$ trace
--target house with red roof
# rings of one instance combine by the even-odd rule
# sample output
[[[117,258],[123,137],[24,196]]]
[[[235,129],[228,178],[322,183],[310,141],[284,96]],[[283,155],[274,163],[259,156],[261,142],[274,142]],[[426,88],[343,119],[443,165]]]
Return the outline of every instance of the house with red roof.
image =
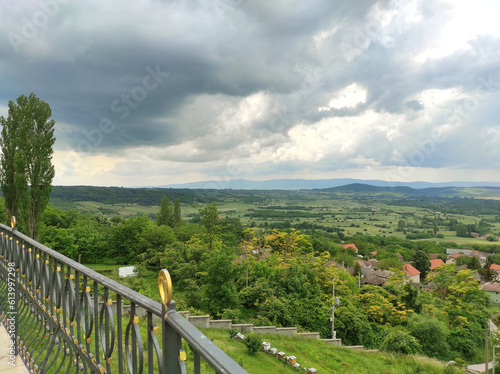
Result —
[[[410,264],[405,264],[404,267],[404,272],[405,272],[407,277],[412,281],[418,283],[420,283],[420,274],[422,273]]]
[[[433,259],[431,260],[430,261],[430,267],[431,271],[435,269],[440,266],[445,265],[445,263],[440,259]]]
[[[491,269],[495,271],[497,275],[497,279],[499,279],[500,277],[500,265],[496,264],[492,264],[490,265],[490,269]]]
[[[341,244],[341,247],[345,249],[351,248],[355,250],[357,252],[358,252],[358,248],[354,245],[356,244]]]

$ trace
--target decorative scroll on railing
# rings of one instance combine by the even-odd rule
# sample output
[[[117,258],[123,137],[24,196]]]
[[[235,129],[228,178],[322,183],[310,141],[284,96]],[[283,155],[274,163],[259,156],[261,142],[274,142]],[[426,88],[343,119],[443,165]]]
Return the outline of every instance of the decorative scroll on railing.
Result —
[[[176,305],[172,298],[172,286],[169,274],[165,269],[160,272],[158,282],[162,303],[156,302],[42,245],[17,231],[13,221],[12,228],[0,224],[0,309],[2,320],[12,341],[12,347],[20,356],[31,373],[165,373],[180,374],[189,372],[200,373],[203,367],[210,366],[216,373],[239,374],[248,373],[175,310]]]

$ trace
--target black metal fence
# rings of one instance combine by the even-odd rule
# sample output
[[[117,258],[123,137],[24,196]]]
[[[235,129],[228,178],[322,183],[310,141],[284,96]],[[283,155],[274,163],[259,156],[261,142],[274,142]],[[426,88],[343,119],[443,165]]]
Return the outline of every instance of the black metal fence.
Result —
[[[209,366],[208,372],[235,374],[248,373],[175,310],[175,301],[172,301],[172,286],[167,270],[161,270],[158,280],[162,303],[156,302],[62,255],[7,226],[0,224],[0,308],[2,321],[11,339],[10,352],[12,356],[18,353],[31,373],[159,373],[178,374],[190,372],[201,373],[204,367]]]

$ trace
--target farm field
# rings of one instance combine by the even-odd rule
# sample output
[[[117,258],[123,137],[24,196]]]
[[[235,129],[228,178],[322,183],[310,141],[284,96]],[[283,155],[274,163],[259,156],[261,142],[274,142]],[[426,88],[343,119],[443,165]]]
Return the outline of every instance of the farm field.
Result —
[[[351,236],[359,233],[374,236],[406,238],[410,235],[433,234],[418,240],[449,241],[462,245],[487,244],[485,239],[457,237],[455,231],[450,229],[449,223],[454,220],[465,225],[477,225],[482,221],[489,223],[488,234],[500,235],[500,211],[480,212],[471,211],[460,214],[451,212],[449,205],[455,200],[444,200],[446,204],[441,204],[437,199],[431,208],[405,205],[409,197],[393,192],[384,192],[380,193],[366,192],[337,191],[333,193],[319,193],[313,190],[299,191],[273,191],[225,191],[213,195],[221,218],[239,219],[244,227],[257,227],[267,229],[277,228],[322,229],[329,231],[340,231],[346,236]],[[93,201],[74,201],[73,205],[78,211],[94,214],[99,212],[109,217],[119,217],[124,218],[146,215],[153,219],[160,209],[159,205],[146,205],[128,201],[109,203]],[[205,204],[201,202],[185,203],[181,200],[182,217],[186,222],[197,218],[199,209]],[[476,195],[482,201],[494,201],[497,197],[490,190],[472,189],[464,189],[467,196]],[[469,197],[465,201],[474,200]],[[165,190],[166,194],[172,190]]]

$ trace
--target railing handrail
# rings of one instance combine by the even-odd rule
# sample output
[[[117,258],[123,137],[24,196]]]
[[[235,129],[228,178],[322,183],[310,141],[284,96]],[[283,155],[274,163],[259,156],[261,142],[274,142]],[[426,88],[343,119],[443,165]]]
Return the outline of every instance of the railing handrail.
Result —
[[[50,256],[85,275],[90,279],[106,286],[110,290],[130,300],[133,299],[136,304],[158,316],[161,316],[162,312],[161,304],[101,274],[71,259],[48,247],[38,242],[17,230],[0,223],[0,228],[9,232],[26,242],[48,254]]]
[[[78,273],[111,291],[123,298],[128,300],[136,306],[140,306],[153,315],[159,317],[162,321],[164,336],[166,331],[165,329],[167,325],[180,336],[177,343],[180,344],[180,338],[184,339],[192,348],[196,355],[200,357],[218,373],[231,374],[249,374],[242,368],[213,342],[175,310],[175,301],[171,301],[167,306],[166,317],[164,304],[155,301],[75,261],[36,241],[15,229],[0,223],[0,230],[14,238],[25,245],[32,246],[57,262]],[[94,303],[98,301],[98,295],[94,294]],[[195,371],[199,373],[199,362],[195,367]],[[170,356],[169,360],[176,359],[175,356]],[[163,349],[166,349],[165,345],[167,341],[165,339]],[[163,357],[165,361],[166,356],[164,350]],[[164,368],[166,364],[164,361]],[[179,373],[182,371],[175,371]]]

